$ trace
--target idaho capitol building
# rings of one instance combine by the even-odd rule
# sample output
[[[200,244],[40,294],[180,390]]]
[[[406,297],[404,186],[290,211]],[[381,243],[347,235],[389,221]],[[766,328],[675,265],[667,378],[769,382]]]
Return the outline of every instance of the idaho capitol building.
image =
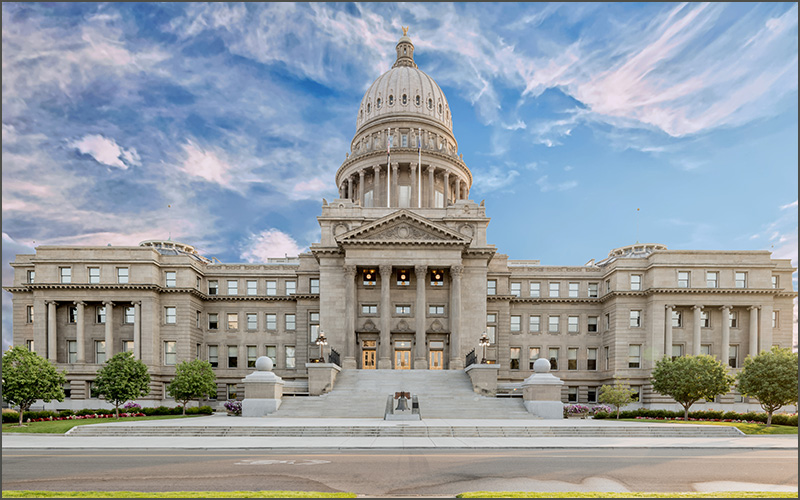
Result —
[[[497,372],[497,396],[513,395],[539,358],[549,359],[552,372],[563,381],[562,402],[596,403],[601,385],[627,378],[643,407],[673,407],[675,402],[652,391],[648,378],[656,361],[665,356],[710,354],[737,371],[746,357],[775,345],[792,347],[793,268],[789,259],[774,259],[768,251],[674,251],[661,244],[638,244],[612,249],[606,258],[576,266],[542,266],[535,260],[511,260],[488,242],[485,206],[469,199],[474,177],[459,153],[447,98],[434,80],[416,66],[412,41],[405,34],[396,45],[397,61],[369,87],[357,111],[356,130],[348,156],[334,177],[340,198],[321,203],[320,240],[298,257],[271,259],[261,264],[217,264],[199,254],[192,246],[171,241],[146,241],[135,247],[38,246],[34,255],[16,255],[13,285],[5,288],[13,294],[13,344],[27,346],[68,372],[67,400],[60,407],[99,407],[99,401],[90,397],[91,383],[105,360],[125,350],[147,364],[151,377],[151,394],[139,402],[149,405],[167,404],[165,389],[181,360],[208,359],[217,374],[217,403],[242,396],[242,378],[252,372],[258,356],[271,357],[275,373],[285,381],[284,396],[308,394],[308,373],[322,351],[342,372],[412,370],[424,378],[442,370],[463,376],[471,363],[495,365]],[[733,391],[715,401],[722,405],[758,407]],[[327,344],[320,346],[317,338],[324,333]]]

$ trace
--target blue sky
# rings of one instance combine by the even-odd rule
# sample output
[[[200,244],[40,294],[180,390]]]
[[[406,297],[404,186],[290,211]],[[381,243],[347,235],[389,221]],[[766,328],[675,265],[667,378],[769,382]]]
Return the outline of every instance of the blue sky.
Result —
[[[409,26],[419,67],[438,81],[450,103],[458,147],[475,178],[470,197],[487,205],[490,242],[514,259],[539,259],[545,265],[579,265],[636,241],[666,244],[671,249],[768,250],[797,264],[798,82],[798,15],[796,3],[676,4],[298,4],[2,3],[2,126],[3,284],[10,284],[12,256],[42,244],[137,245],[141,240],[167,238],[195,245],[204,255],[226,262],[253,262],[302,251],[318,239],[321,198],[335,199],[334,176],[354,135],[357,106],[370,83],[391,67],[402,26]],[[10,293],[3,291],[3,345],[11,336]]]

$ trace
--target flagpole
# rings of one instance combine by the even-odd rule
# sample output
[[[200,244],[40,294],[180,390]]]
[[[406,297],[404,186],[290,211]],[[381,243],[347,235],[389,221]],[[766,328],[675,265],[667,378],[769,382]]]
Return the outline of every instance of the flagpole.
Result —
[[[390,159],[391,137],[391,128],[387,128],[387,208],[390,208],[391,204],[391,172]]]
[[[422,177],[421,158],[421,128],[418,128],[418,175],[417,179],[418,185],[418,208],[421,208],[421,190],[422,180],[421,175]]]

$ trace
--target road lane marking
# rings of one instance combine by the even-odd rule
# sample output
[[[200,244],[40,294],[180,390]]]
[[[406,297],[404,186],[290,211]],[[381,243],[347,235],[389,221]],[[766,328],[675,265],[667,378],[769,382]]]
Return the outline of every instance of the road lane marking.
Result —
[[[330,461],[322,460],[307,460],[303,461],[289,460],[258,460],[246,459],[233,464],[236,465],[296,465],[300,466],[311,465],[318,465],[330,463]]]

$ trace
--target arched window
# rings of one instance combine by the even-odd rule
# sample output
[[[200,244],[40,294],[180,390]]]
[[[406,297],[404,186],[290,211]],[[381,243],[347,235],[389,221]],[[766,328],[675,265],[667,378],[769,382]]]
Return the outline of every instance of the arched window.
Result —
[[[392,106],[394,102],[394,98],[393,95],[390,95],[388,99],[388,103],[391,107]]]
[[[429,98],[428,101],[428,108],[432,110],[433,108],[433,102],[431,98]]]
[[[407,96],[408,95],[404,94],[402,96],[402,104],[405,105],[407,104]]]
[[[380,98],[379,97],[376,101],[376,106],[379,110],[381,107],[381,105],[382,103]]]
[[[415,99],[415,103],[418,107],[421,103],[421,99],[419,95],[417,95]]]
[[[369,102],[367,105],[367,113],[370,113],[371,109],[371,106]]]
[[[442,107],[441,102],[438,107],[438,113],[441,114],[442,112]]]

